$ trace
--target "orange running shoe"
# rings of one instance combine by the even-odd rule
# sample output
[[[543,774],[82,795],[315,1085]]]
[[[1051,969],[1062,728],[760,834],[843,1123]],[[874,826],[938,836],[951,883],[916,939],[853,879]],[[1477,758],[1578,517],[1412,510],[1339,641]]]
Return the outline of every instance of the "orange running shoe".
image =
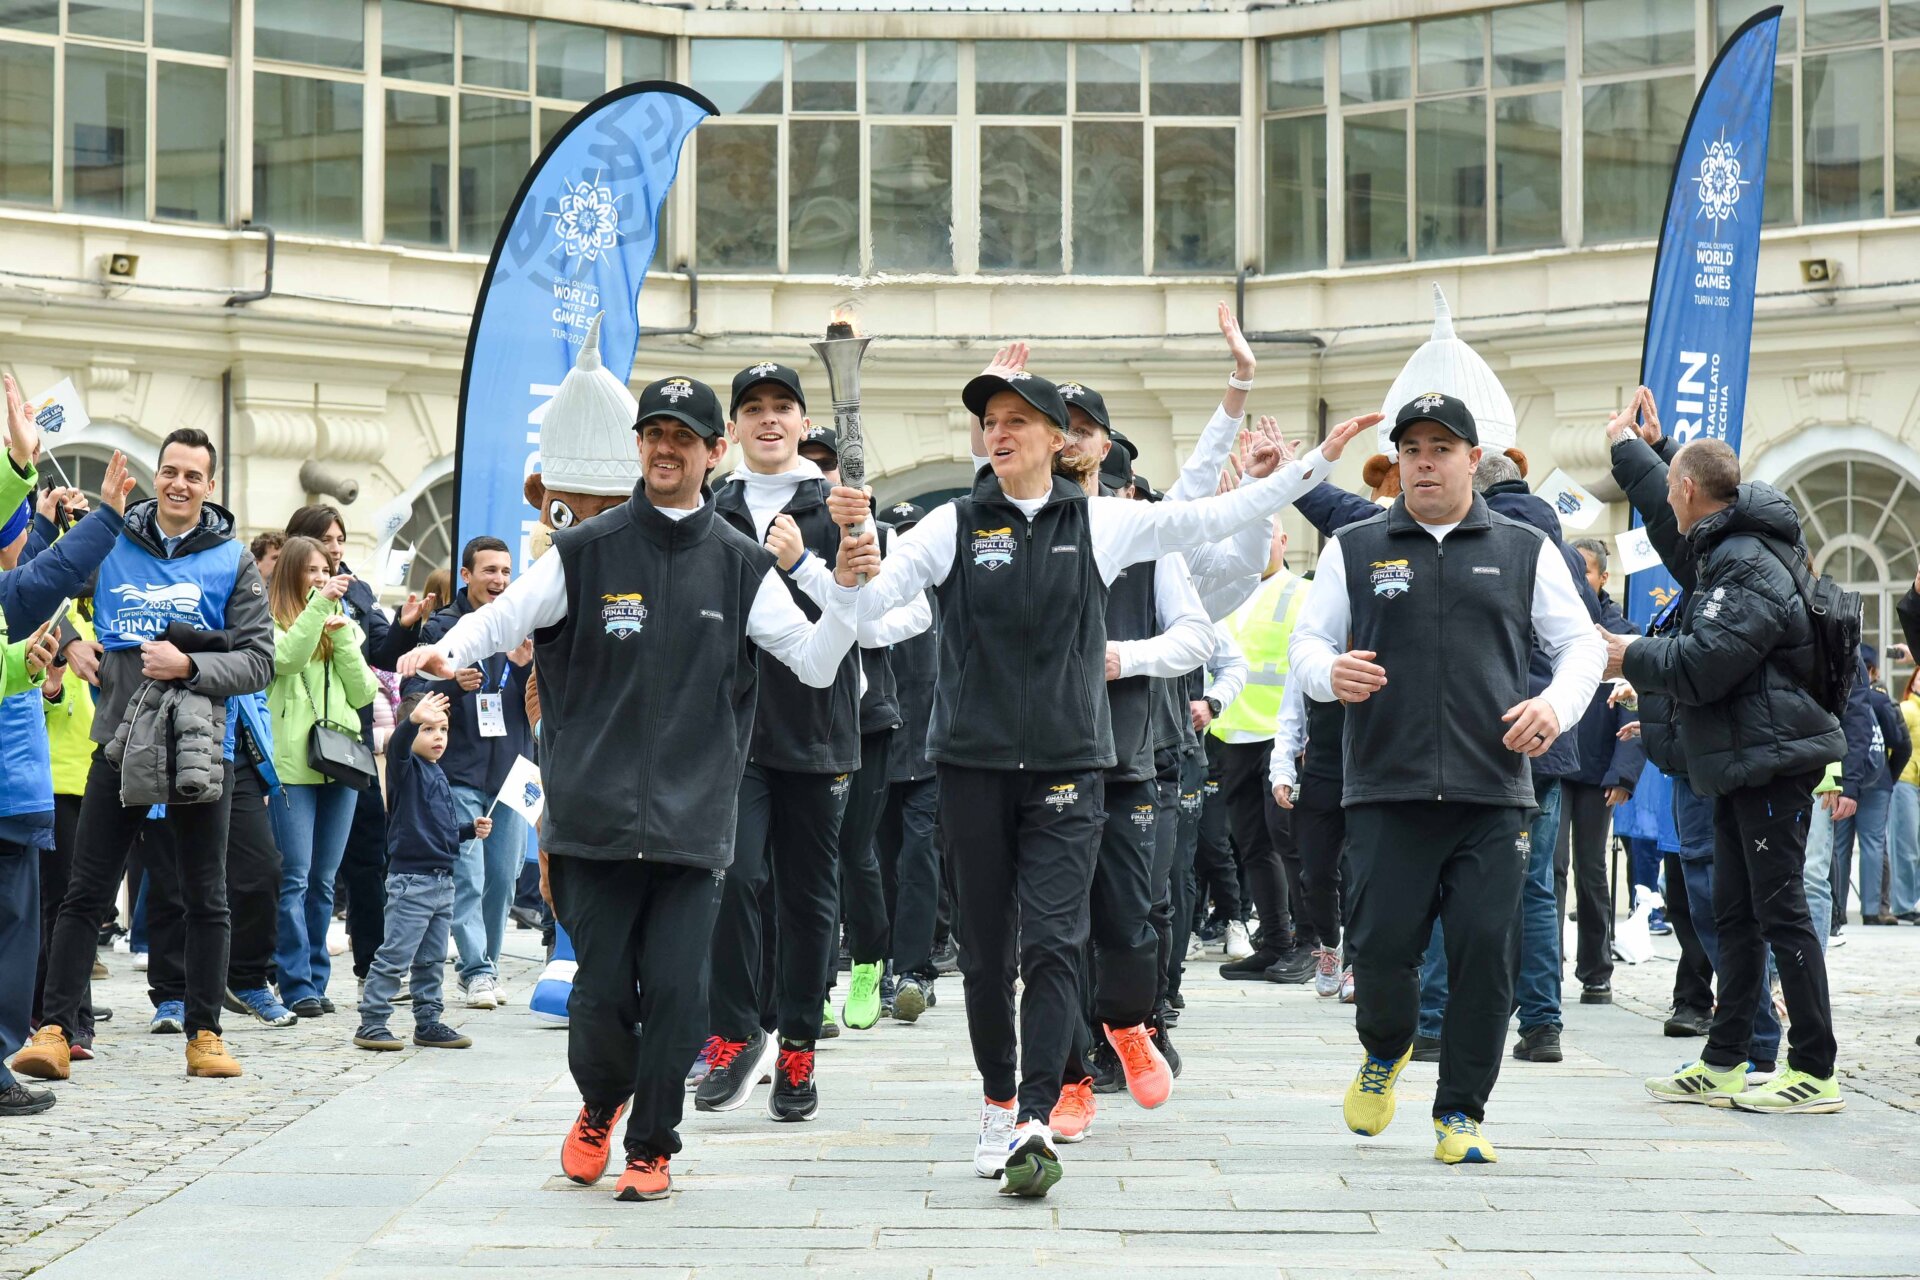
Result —
[[[672,1190],[668,1156],[660,1155],[641,1158],[630,1158],[616,1186],[615,1199],[622,1201],[645,1201],[666,1199]]]
[[[1156,1108],[1166,1102],[1171,1092],[1173,1077],[1167,1062],[1152,1040],[1153,1031],[1142,1024],[1121,1028],[1103,1025],[1105,1036],[1119,1058],[1129,1091],[1137,1103],[1144,1108]]]
[[[563,1174],[578,1185],[593,1185],[603,1176],[609,1159],[609,1144],[611,1132],[626,1111],[627,1104],[623,1102],[611,1108],[596,1109],[589,1106],[583,1106],[563,1144],[562,1155]]]
[[[1090,1076],[1077,1083],[1063,1085],[1058,1100],[1049,1117],[1049,1126],[1056,1140],[1063,1143],[1077,1143],[1086,1137],[1095,1118],[1096,1102]]]

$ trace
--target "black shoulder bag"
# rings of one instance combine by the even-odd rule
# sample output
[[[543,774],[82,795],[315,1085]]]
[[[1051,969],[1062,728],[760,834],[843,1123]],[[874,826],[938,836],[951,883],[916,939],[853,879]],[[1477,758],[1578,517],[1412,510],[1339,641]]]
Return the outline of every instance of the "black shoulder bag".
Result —
[[[308,743],[308,766],[317,773],[357,790],[366,790],[377,785],[378,777],[376,764],[371,750],[357,732],[348,732],[330,722],[330,697],[331,673],[329,664],[326,671],[322,714],[311,728]]]

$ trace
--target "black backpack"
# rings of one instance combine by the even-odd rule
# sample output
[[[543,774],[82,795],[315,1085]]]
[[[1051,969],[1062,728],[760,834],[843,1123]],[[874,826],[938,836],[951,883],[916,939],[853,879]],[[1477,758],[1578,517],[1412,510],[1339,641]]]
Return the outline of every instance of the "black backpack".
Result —
[[[1858,675],[1863,625],[1863,600],[1859,593],[1843,589],[1830,575],[1812,575],[1806,565],[1804,552],[1796,547],[1790,555],[1771,539],[1761,539],[1788,570],[1808,611],[1815,648],[1815,669],[1808,692],[1830,714],[1841,717]]]

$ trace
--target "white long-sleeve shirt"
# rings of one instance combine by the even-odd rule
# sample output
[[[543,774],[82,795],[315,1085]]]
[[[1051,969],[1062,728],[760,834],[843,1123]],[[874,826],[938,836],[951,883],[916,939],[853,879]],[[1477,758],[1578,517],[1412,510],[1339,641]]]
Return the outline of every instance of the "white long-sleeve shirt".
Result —
[[[1108,642],[1119,655],[1120,679],[1137,676],[1168,677],[1186,674],[1205,661],[1213,647],[1212,625],[1203,610],[1182,557],[1177,552],[1158,557],[1155,572],[1155,609],[1158,634],[1143,639]]]
[[[1605,666],[1606,651],[1576,590],[1569,569],[1552,541],[1542,538],[1530,609],[1534,637],[1550,658],[1555,674],[1541,695],[1555,714],[1562,733],[1571,732],[1590,702]],[[1351,610],[1343,552],[1338,536],[1329,539],[1319,559],[1314,582],[1289,642],[1290,685],[1299,684],[1307,696],[1320,701],[1334,701],[1331,673],[1334,658],[1348,650]],[[1457,526],[1421,524],[1439,542]],[[1498,717],[1508,708],[1490,708],[1488,714]],[[1455,661],[1473,661],[1472,655],[1456,655]]]
[[[1269,558],[1271,543],[1271,520],[1247,526],[1221,542],[1194,549],[1188,556],[1196,587],[1211,618],[1221,620],[1233,612],[1257,589]],[[1166,498],[1183,501],[1206,497],[1215,492],[1222,471],[1238,437],[1244,418],[1229,417],[1222,403],[1216,410],[1201,434],[1173,486],[1166,491]]]
[[[881,617],[859,622],[857,634],[859,647],[866,649],[880,649],[906,640],[931,629],[934,617],[931,603],[924,592],[914,599],[889,611]],[[809,554],[794,569],[791,576],[802,591],[824,611],[838,588],[832,572],[818,556]]]
[[[861,588],[848,588],[832,597],[817,624],[809,621],[771,568],[758,586],[746,624],[747,636],[761,649],[789,666],[808,686],[824,688],[832,686],[842,660],[857,637],[852,608]],[[550,553],[539,558],[495,600],[463,616],[434,647],[461,668],[487,655],[513,649],[536,630],[556,624],[567,616],[566,578],[561,556]],[[682,519],[693,511],[658,507],[667,518]]]
[[[1305,748],[1307,736],[1305,698],[1300,681],[1290,678],[1284,689],[1270,760],[1269,774],[1270,788],[1285,784],[1291,786],[1297,784],[1297,758]]]
[[[1244,690],[1250,674],[1249,665],[1234,639],[1224,626],[1215,621],[1211,628],[1214,639],[1214,647],[1206,666],[1212,679],[1203,696],[1213,698],[1218,701],[1223,711],[1234,703]]]

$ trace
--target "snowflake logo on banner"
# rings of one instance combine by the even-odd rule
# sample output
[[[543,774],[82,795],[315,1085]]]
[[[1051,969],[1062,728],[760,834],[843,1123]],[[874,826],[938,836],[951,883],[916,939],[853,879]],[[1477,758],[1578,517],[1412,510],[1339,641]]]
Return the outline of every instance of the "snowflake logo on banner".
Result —
[[[1706,143],[1697,178],[1697,193],[1700,204],[1699,216],[1711,220],[1715,225],[1715,236],[1719,234],[1720,223],[1737,218],[1736,206],[1741,198],[1741,189],[1751,181],[1742,178],[1737,146],[1727,141],[1723,132],[1720,138]]]
[[[566,192],[559,198],[557,211],[548,216],[555,217],[563,249],[570,258],[582,258],[591,264],[617,245],[619,238],[619,218],[618,201],[610,189],[599,181],[597,172],[593,179],[579,184],[568,183]]]

